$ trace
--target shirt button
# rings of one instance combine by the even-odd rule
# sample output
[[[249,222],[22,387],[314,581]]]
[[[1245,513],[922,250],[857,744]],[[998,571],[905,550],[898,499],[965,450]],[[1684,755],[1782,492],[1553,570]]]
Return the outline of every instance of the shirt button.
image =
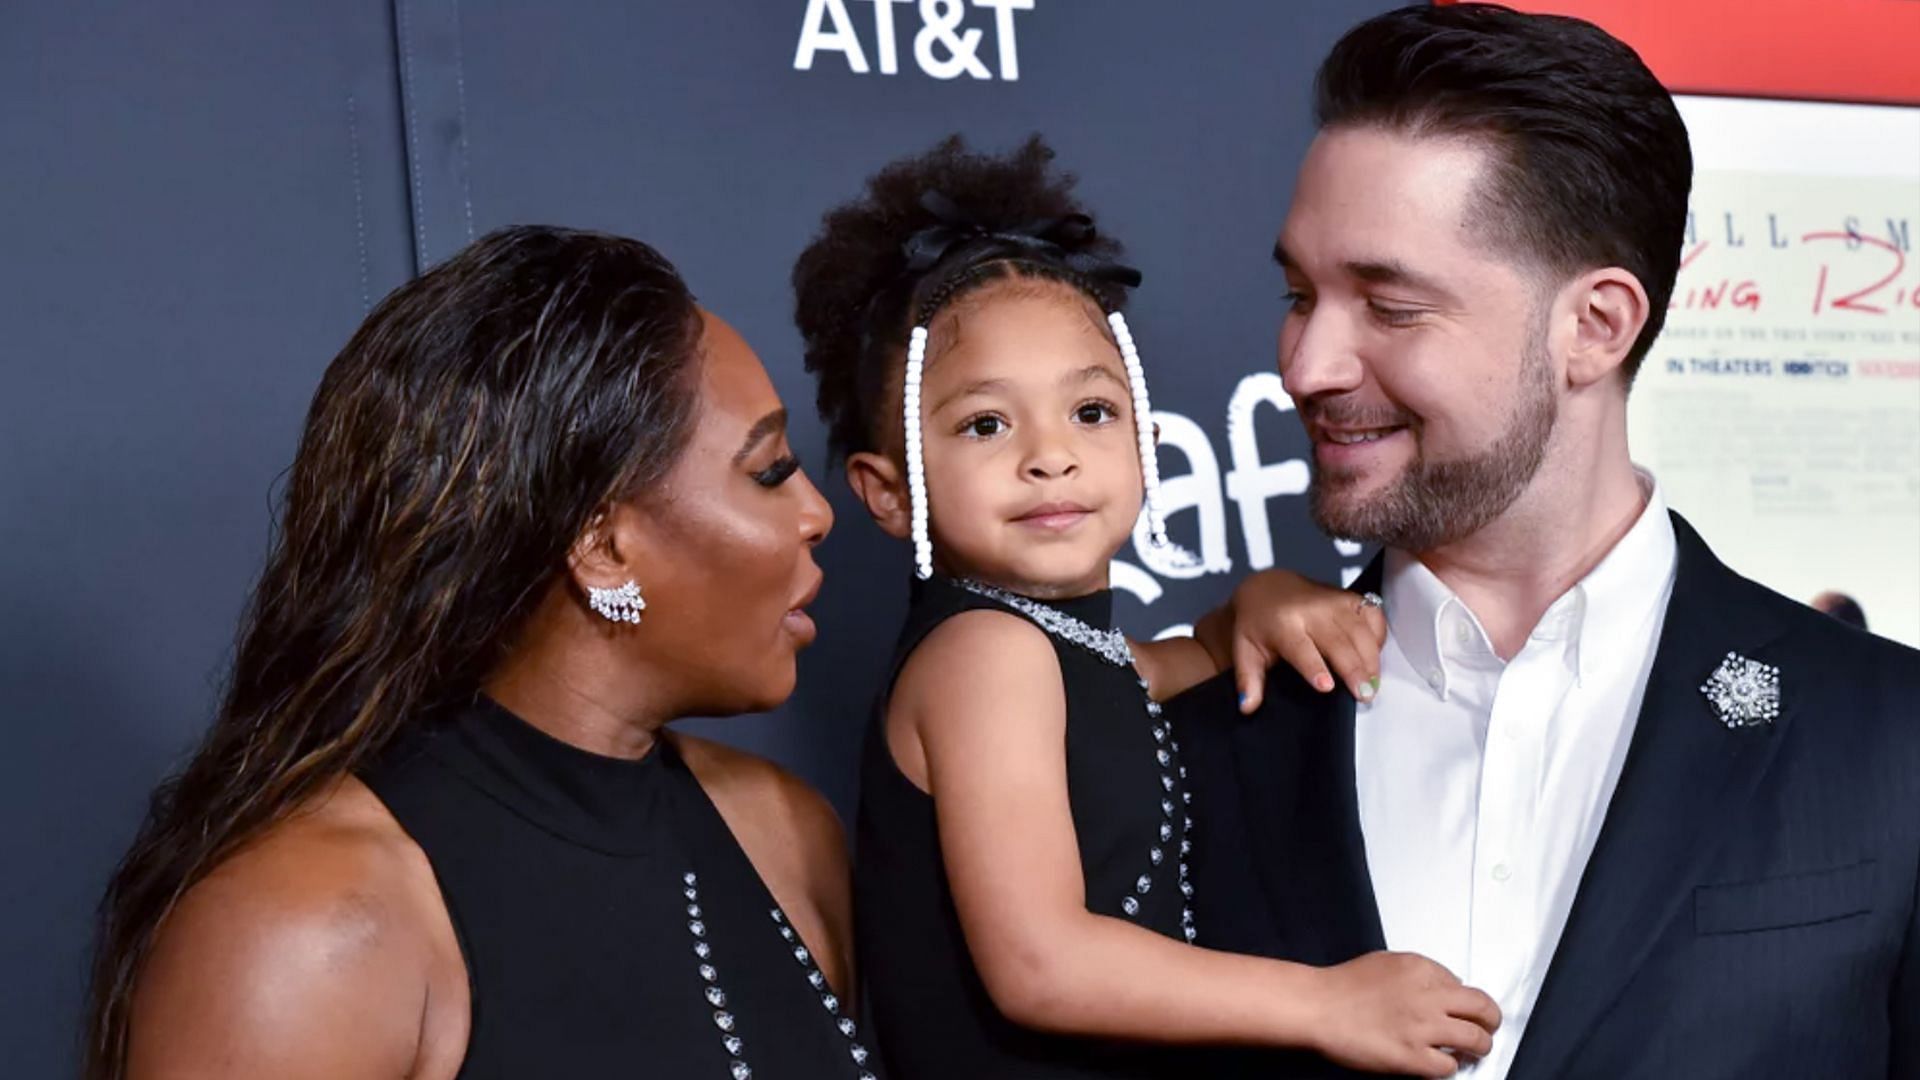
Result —
[[[1471,630],[1466,624],[1458,624],[1455,630],[1455,640],[1458,645],[1464,647],[1472,644],[1473,636]]]
[[[1444,680],[1443,672],[1437,668],[1428,673],[1427,680],[1430,686],[1436,690],[1440,689],[1443,684]]]
[[[1496,882],[1505,882],[1509,880],[1511,876],[1511,871],[1508,865],[1504,863],[1499,863],[1492,868],[1491,875]]]

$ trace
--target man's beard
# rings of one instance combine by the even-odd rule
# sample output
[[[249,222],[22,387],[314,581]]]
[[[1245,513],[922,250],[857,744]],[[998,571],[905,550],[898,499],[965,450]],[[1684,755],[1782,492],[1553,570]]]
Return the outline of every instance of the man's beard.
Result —
[[[1541,465],[1558,416],[1552,368],[1542,340],[1536,339],[1530,346],[1514,411],[1490,449],[1476,456],[1432,463],[1419,454],[1417,428],[1409,432],[1415,439],[1416,457],[1384,492],[1363,499],[1348,492],[1352,481],[1316,469],[1309,490],[1310,512],[1321,529],[1332,536],[1372,542],[1412,552],[1430,551],[1473,535],[1505,512],[1526,488]]]

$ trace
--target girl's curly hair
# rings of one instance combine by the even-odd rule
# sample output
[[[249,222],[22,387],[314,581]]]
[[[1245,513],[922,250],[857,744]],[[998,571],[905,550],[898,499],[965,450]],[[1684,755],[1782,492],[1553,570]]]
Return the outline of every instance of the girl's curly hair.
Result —
[[[957,133],[922,154],[890,163],[868,179],[863,195],[824,214],[822,229],[794,266],[795,318],[805,346],[805,368],[817,378],[817,409],[827,427],[832,458],[879,448],[880,418],[899,382],[909,331],[963,296],[993,281],[1014,278],[1051,279],[1077,288],[1107,312],[1121,309],[1129,271],[1112,265],[1121,245],[1091,229],[1091,217],[1073,194],[1074,176],[1053,168],[1054,152],[1037,134],[1000,157],[973,151]],[[925,238],[942,237],[929,264]]]

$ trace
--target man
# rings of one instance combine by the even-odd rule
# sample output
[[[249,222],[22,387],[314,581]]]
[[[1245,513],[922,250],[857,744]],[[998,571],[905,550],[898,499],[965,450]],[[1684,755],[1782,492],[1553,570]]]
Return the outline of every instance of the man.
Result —
[[[1280,371],[1315,447],[1312,508],[1323,530],[1386,548],[1356,587],[1388,617],[1379,691],[1367,702],[1315,692],[1287,669],[1250,690],[1242,718],[1229,680],[1216,680],[1178,702],[1195,790],[1197,919],[1204,945],[1330,965],[1381,947],[1427,954],[1501,1003],[1505,1023],[1471,1074],[1486,1079],[1920,1077],[1920,654],[1866,635],[1745,580],[1723,566],[1628,456],[1628,389],[1661,326],[1678,267],[1691,170],[1686,131],[1670,97],[1628,47],[1579,20],[1466,4],[1391,11],[1356,28],[1337,45],[1317,77],[1318,127],[1275,252],[1293,292],[1280,337]],[[1331,1066],[1268,1057],[1250,1064],[1265,1075],[1334,1073]]]

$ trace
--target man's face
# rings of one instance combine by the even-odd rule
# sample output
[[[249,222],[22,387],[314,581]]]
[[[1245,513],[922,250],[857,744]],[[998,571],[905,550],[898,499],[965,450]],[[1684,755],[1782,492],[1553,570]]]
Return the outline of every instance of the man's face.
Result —
[[[1423,552],[1465,538],[1499,517],[1532,481],[1553,432],[1562,377],[1548,351],[1544,315],[1547,299],[1537,274],[1493,245],[1489,228],[1474,220],[1492,165],[1486,144],[1465,139],[1411,136],[1374,128],[1337,128],[1321,132],[1308,152],[1276,251],[1294,300],[1280,332],[1279,371],[1313,442],[1316,465],[1310,499],[1316,521],[1328,533]]]

